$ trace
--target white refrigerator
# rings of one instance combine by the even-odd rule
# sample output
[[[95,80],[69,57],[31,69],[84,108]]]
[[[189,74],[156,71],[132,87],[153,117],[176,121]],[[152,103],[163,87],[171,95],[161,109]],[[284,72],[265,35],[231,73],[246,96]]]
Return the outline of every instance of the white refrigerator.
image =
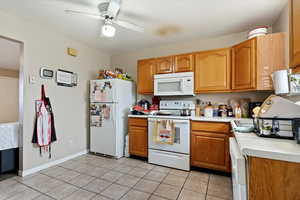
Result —
[[[125,141],[125,137],[127,133],[127,116],[129,113],[129,109],[135,102],[135,87],[133,82],[117,79],[106,79],[102,80],[91,80],[90,83],[90,151],[94,153],[98,153],[115,157],[116,158],[120,158],[124,156]]]

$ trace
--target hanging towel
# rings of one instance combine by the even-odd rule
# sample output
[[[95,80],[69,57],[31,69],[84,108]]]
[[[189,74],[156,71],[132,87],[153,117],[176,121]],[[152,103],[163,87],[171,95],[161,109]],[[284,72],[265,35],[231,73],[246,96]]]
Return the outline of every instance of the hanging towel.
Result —
[[[153,142],[163,144],[168,144],[172,145],[174,144],[175,134],[175,129],[173,120],[159,120],[155,121],[155,126],[153,132]]]
[[[32,141],[32,143],[33,143],[37,144],[40,148],[40,153],[42,156],[42,148],[46,151],[50,152],[49,153],[49,158],[51,158],[51,143],[57,140],[54,122],[54,116],[51,105],[50,100],[47,96],[46,98],[44,86],[43,84],[41,87],[41,99],[36,101],[36,112],[34,130]]]

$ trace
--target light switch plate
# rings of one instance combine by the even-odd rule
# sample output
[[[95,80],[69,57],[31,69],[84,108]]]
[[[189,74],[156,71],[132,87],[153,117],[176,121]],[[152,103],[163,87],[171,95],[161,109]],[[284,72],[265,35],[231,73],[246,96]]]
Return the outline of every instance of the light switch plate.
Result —
[[[29,75],[29,83],[31,84],[35,84],[36,82],[36,77],[31,75]]]

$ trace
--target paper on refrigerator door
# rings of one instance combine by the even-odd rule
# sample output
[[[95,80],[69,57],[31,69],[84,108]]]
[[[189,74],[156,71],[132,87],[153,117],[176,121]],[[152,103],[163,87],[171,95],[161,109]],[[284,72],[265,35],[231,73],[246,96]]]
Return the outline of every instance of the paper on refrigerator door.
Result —
[[[102,112],[101,105],[93,104],[91,104],[90,107],[90,126],[93,127],[101,127],[103,122]]]
[[[105,96],[103,92],[100,91],[102,90],[96,90],[94,93],[94,100],[98,102],[106,101],[105,100]]]

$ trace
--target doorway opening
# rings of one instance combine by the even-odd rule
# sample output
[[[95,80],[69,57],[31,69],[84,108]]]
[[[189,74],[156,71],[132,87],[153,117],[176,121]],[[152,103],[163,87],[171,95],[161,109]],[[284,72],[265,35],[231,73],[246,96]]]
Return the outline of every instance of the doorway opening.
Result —
[[[23,162],[22,158],[23,134],[23,89],[24,85],[23,66],[23,43],[6,37],[0,36],[0,181],[9,177],[17,175],[19,171],[23,168],[22,164]]]

